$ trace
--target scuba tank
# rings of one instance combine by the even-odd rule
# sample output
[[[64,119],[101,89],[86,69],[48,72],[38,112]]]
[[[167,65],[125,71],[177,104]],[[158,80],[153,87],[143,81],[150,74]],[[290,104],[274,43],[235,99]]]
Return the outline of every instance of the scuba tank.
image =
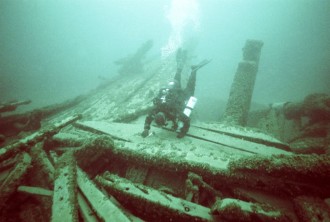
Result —
[[[189,99],[183,112],[187,117],[189,117],[191,113],[197,102],[197,98],[192,96]]]

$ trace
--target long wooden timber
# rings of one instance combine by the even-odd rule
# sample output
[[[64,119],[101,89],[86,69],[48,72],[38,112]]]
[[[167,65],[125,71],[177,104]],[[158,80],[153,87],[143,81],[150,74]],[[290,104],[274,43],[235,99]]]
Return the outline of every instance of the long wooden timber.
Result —
[[[239,138],[239,135],[233,136],[235,134],[221,131],[213,130],[203,127],[191,127],[187,136],[201,140],[219,145],[222,149],[235,150],[246,153],[255,154],[259,154],[269,156],[275,154],[284,154],[288,155],[293,153],[271,146],[274,144],[281,148],[286,147],[286,145],[277,140],[271,141],[264,141],[264,143],[260,142],[258,137],[254,138],[242,135]],[[142,139],[139,137],[140,133],[143,128],[142,124],[133,124],[113,123],[98,121],[80,121],[75,123],[76,127],[94,132],[110,135],[114,138],[130,142],[137,142],[145,141],[153,137],[147,137],[146,139]],[[161,132],[165,130],[162,130],[153,126],[152,134],[160,135],[160,138],[162,138],[170,140],[171,138],[175,137],[175,133],[169,133]],[[185,137],[181,140],[185,142]]]
[[[76,167],[76,172],[74,175],[76,179],[77,193],[77,203],[71,201],[69,207],[67,208],[71,208],[78,204],[80,213],[84,220],[89,222],[98,221],[141,221],[129,213],[122,213],[126,210],[120,208],[119,206],[114,203],[115,201],[106,196],[102,191],[97,188],[93,181],[89,179],[88,175],[78,167]],[[63,194],[62,190],[55,189],[55,186],[54,191],[55,195],[60,196]],[[53,154],[53,161],[55,162],[59,161],[63,157],[59,157],[55,154]],[[56,208],[52,215],[56,215]],[[63,206],[62,202],[58,206]],[[56,193],[57,191],[61,191],[57,194]],[[65,176],[67,174],[64,172]],[[75,219],[74,217],[70,219]],[[63,174],[63,172],[60,173]]]
[[[109,173],[105,173],[104,177],[98,175],[95,180],[106,190],[123,204],[134,211],[138,214],[149,220],[159,220],[160,217],[164,221],[213,221],[213,219],[209,208],[184,200],[140,184],[135,184],[128,180]]]
[[[301,195],[305,192],[312,195],[317,195],[326,194],[327,187],[322,185],[321,190],[305,177],[317,170],[319,166],[327,165],[327,162],[322,161],[319,163],[318,159],[311,156],[298,156],[289,152],[267,146],[264,154],[252,154],[252,153],[230,148],[222,145],[191,137],[186,137],[183,139],[174,138],[176,133],[157,128],[153,129],[153,134],[145,139],[141,138],[138,124],[125,124],[109,123],[89,122],[80,122],[76,124],[84,125],[84,128],[91,128],[109,135],[114,135],[119,137],[126,132],[123,139],[133,141],[129,142],[117,141],[112,149],[111,156],[133,164],[138,164],[171,171],[181,173],[193,172],[204,177],[208,182],[212,182],[219,189],[226,187],[232,189],[239,187],[243,184],[247,187],[252,188],[256,187],[266,192],[272,192],[282,196],[292,196]],[[311,171],[307,170],[303,171],[303,164],[316,165]],[[217,133],[207,134],[210,132],[206,131],[201,134],[205,137],[209,136],[213,138],[217,137]],[[281,162],[286,162],[283,169],[277,169]],[[299,176],[303,176],[305,180],[299,180]],[[322,173],[323,178],[327,178],[326,174]],[[270,150],[275,150],[271,156]],[[290,179],[290,175],[296,176]],[[279,172],[286,172],[284,175]],[[238,140],[234,138],[234,143]],[[316,171],[315,175],[320,175]],[[249,150],[253,150],[252,146]],[[271,169],[267,168],[268,165]],[[328,170],[324,169],[323,172]]]
[[[242,141],[246,141],[262,145],[265,145],[262,147],[266,148],[269,147],[270,149],[273,147],[287,151],[290,151],[289,145],[283,142],[282,142],[275,138],[260,131],[261,130],[254,129],[238,126],[228,126],[223,124],[215,123],[202,123],[198,124],[193,124],[190,131],[195,129],[196,128],[205,130],[219,134],[221,134],[218,136],[225,135],[234,138],[240,139]],[[225,137],[220,137],[223,138]]]
[[[118,221],[125,222],[125,221],[129,222],[130,220],[116,205],[105,196],[88,177],[83,171],[78,168],[77,173],[77,179],[78,185],[80,189],[84,195],[89,200],[91,205],[95,211],[96,215],[104,221]]]
[[[229,162],[240,157],[252,155],[251,153],[239,151],[235,149],[229,151],[227,148],[220,145],[189,137],[180,140],[176,138],[174,133],[162,129],[156,128],[154,130],[154,135],[146,138],[145,139],[140,136],[140,125],[99,122],[94,122],[79,122],[76,124],[95,129],[109,135],[123,138],[123,140],[129,140],[133,142],[117,141],[112,149],[113,157],[118,157],[127,160],[166,169],[173,170],[191,171],[204,174],[207,172],[213,175],[227,169]],[[175,139],[167,139],[172,137]]]
[[[58,159],[55,176],[54,189],[52,211],[52,215],[51,222],[62,222],[63,220],[71,222],[78,221],[78,207],[76,202],[77,196],[76,170],[76,163],[74,160],[72,152],[66,152]]]
[[[5,180],[4,180],[0,186],[0,201],[1,199],[0,208],[0,212],[6,204],[6,202],[12,193],[13,194],[16,190],[19,185],[20,185],[20,181],[24,178],[23,177],[26,173],[31,163],[31,158],[27,153],[23,152],[22,152],[17,159],[17,163],[13,170],[9,173]]]
[[[45,137],[49,137],[57,133],[58,133],[59,130],[76,121],[82,117],[81,115],[76,115],[67,118],[63,120],[58,123],[54,124],[54,126],[46,128],[47,129],[42,129],[18,141],[13,144],[6,146],[0,149],[0,161],[2,161],[10,157],[15,155],[21,151],[22,150],[26,150],[30,147],[31,147],[37,143],[42,141]]]

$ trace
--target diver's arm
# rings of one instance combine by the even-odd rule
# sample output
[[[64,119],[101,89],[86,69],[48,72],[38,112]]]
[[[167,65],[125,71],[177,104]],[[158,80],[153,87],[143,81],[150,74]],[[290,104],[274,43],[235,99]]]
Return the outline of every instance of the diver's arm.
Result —
[[[179,123],[177,131],[178,132],[177,137],[177,138],[181,138],[185,136],[188,131],[190,127],[190,118],[185,115],[182,113],[180,113],[179,116]],[[181,121],[181,125],[180,123]]]
[[[148,136],[149,134],[150,126],[153,120],[154,120],[156,110],[155,108],[151,110],[146,117],[144,125],[144,130],[141,134],[142,137],[144,138]]]

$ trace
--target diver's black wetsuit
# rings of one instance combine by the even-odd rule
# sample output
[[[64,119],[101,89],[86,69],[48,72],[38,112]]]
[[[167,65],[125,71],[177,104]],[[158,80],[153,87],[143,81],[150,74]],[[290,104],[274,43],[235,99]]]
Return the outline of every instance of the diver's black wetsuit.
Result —
[[[196,80],[196,72],[198,71],[193,69],[189,78],[186,88],[183,90],[181,87],[181,77],[182,69],[178,68],[174,79],[176,82],[177,86],[172,89],[164,88],[160,89],[158,95],[153,99],[154,107],[149,113],[145,120],[144,130],[148,132],[150,129],[151,122],[154,120],[157,113],[162,112],[165,114],[166,121],[172,121],[173,124],[172,129],[175,130],[178,128],[178,122],[181,121],[184,125],[179,127],[178,137],[180,138],[184,136],[188,132],[190,125],[190,118],[183,113],[185,107],[185,103],[189,100],[190,97],[194,95]],[[141,136],[146,136],[145,134]]]

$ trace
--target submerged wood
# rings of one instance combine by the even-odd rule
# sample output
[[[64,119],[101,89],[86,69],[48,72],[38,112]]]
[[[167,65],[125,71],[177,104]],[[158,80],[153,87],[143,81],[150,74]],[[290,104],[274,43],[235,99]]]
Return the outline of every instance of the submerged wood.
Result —
[[[73,222],[78,220],[77,196],[76,169],[76,164],[74,160],[72,152],[66,152],[58,159],[57,164],[55,176],[54,189],[52,211],[52,215],[51,222],[62,222],[65,217],[66,222],[67,221]]]
[[[2,161],[18,153],[22,150],[26,150],[30,147],[43,140],[44,138],[49,137],[57,133],[58,133],[59,130],[81,118],[81,115],[75,115],[61,121],[61,122],[54,124],[54,126],[49,127],[45,129],[42,129],[22,139],[21,139],[13,144],[0,148],[0,161]]]
[[[152,99],[164,83],[175,74],[174,58],[170,58],[161,64],[156,62],[145,64],[146,72],[139,75],[128,75],[116,77],[72,106],[61,109],[43,110],[49,114],[48,118],[43,120],[43,126],[50,126],[60,120],[72,117],[73,113],[83,113],[83,119],[76,124],[66,127],[52,131],[42,131],[20,141],[19,146],[13,144],[13,149],[6,147],[0,150],[0,182],[4,181],[15,167],[16,158],[20,157],[22,151],[28,151],[32,158],[31,167],[25,174],[30,178],[22,180],[7,199],[8,205],[0,210],[14,211],[28,222],[36,221],[34,217],[24,217],[24,215],[37,215],[44,218],[46,201],[42,203],[41,198],[48,198],[53,205],[66,206],[59,200],[51,201],[51,196],[44,196],[31,193],[46,193],[36,187],[45,188],[58,181],[59,176],[65,180],[66,172],[72,180],[77,179],[77,200],[66,205],[73,210],[75,215],[78,210],[74,205],[79,206],[81,218],[87,221],[141,221],[130,213],[151,221],[159,221],[167,219],[212,221],[221,219],[236,221],[243,220],[245,214],[250,219],[269,221],[275,217],[264,218],[266,211],[271,213],[280,219],[283,207],[276,203],[284,203],[285,207],[295,201],[295,208],[288,207],[284,212],[290,214],[291,221],[298,221],[294,215],[303,214],[318,215],[318,204],[312,204],[310,197],[322,201],[329,196],[328,177],[328,160],[323,156],[299,156],[289,151],[287,144],[264,135],[259,136],[256,131],[251,133],[245,128],[240,126],[240,131],[224,128],[218,124],[199,123],[189,131],[187,136],[179,140],[174,132],[152,126],[151,134],[146,139],[140,136],[145,115],[152,104]],[[77,161],[78,171],[76,176],[70,171],[66,171],[64,166],[55,176],[52,164],[69,150],[74,152],[72,162]],[[258,60],[257,54],[246,53],[244,57],[245,63],[252,63]],[[220,216],[210,210],[216,200],[223,202],[217,209]],[[308,199],[297,198],[302,195],[308,195]],[[306,203],[311,204],[311,208],[304,207]],[[25,205],[16,204],[18,199]],[[47,160],[49,156],[53,157],[51,161]],[[111,174],[102,174],[107,170]],[[234,211],[240,214],[230,214]],[[45,139],[44,143],[38,143]]]
[[[0,197],[1,201],[0,206],[0,213],[2,211],[8,199],[16,190],[27,171],[31,163],[31,158],[27,153],[23,152],[22,152],[17,159],[17,163],[13,170],[12,170],[0,186]]]
[[[112,195],[116,197],[120,202],[140,216],[148,220],[157,220],[161,218],[166,221],[212,221],[213,219],[210,213],[210,209],[193,203],[153,189],[140,184],[135,184],[127,180],[108,173],[104,177],[98,176],[95,180]]]

